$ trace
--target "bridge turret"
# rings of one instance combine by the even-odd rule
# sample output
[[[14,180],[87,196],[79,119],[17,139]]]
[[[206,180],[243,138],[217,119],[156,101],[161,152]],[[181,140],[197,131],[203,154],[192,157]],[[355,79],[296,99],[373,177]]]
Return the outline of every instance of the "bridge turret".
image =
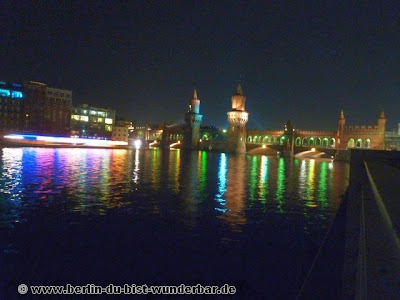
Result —
[[[195,86],[193,92],[193,94],[191,100],[189,102],[189,112],[191,112],[199,114],[200,112],[200,99],[198,99],[197,95],[197,91]]]
[[[243,111],[245,111],[245,102],[246,98],[243,94],[241,85],[239,82],[236,88],[236,92],[232,97],[232,110]]]
[[[200,127],[202,120],[202,116],[200,113],[200,99],[198,99],[196,87],[195,86],[191,100],[189,102],[189,109],[185,116],[184,142],[184,147],[187,149],[196,149],[199,147],[200,133]]]
[[[379,144],[377,148],[380,149],[385,149],[385,140],[386,122],[386,118],[383,110],[382,110],[377,121],[378,130],[379,138]]]
[[[232,109],[227,113],[228,117],[229,127],[227,137],[227,151],[231,152],[240,153],[246,153],[246,124],[248,120],[248,112],[245,111],[245,102],[246,98],[243,94],[241,86],[239,82],[236,89],[236,93],[232,97]]]
[[[338,121],[337,139],[337,147],[340,148],[346,148],[346,145],[343,146],[345,147],[341,147],[341,144],[343,140],[344,134],[345,124],[346,122],[343,110],[343,108],[340,113],[340,115]]]
[[[379,132],[385,132],[386,126],[386,118],[383,110],[382,110],[377,121],[377,125],[378,125]]]

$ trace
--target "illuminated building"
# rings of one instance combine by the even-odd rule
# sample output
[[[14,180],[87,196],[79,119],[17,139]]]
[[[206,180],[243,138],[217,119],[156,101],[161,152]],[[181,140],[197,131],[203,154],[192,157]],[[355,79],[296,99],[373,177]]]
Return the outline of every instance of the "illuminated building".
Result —
[[[248,112],[245,111],[245,102],[246,98],[243,94],[240,82],[237,87],[236,92],[232,97],[232,109],[227,113],[228,117],[229,127],[227,134],[227,151],[237,153],[246,153],[246,124],[248,120]]]
[[[69,136],[70,130],[70,119],[72,99],[72,91],[49,87],[44,83],[32,81],[26,81],[23,85],[23,90],[25,94],[23,100],[24,107],[22,116],[24,125],[23,126],[23,132],[28,133],[57,135],[62,136]]]
[[[18,83],[8,83],[4,81],[0,81],[0,134],[2,135],[12,133],[19,132],[23,129],[22,114],[23,100],[24,96],[22,84]]]
[[[90,106],[87,104],[83,104],[73,108],[71,116],[71,136],[84,137],[102,139],[111,139],[112,135],[113,127],[115,123],[115,111],[108,108],[101,108]]]
[[[112,140],[115,141],[123,141],[128,142],[129,140],[129,136],[131,128],[133,128],[132,123],[132,122],[125,121],[121,120],[118,120],[113,127],[112,132]]]

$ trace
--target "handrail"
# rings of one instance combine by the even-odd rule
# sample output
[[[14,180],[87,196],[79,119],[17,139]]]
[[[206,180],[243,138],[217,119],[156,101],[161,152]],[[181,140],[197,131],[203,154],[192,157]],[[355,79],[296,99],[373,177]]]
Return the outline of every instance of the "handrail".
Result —
[[[366,239],[365,230],[365,218],[364,195],[364,188],[362,184],[361,189],[361,198],[360,221],[360,225],[359,248],[358,265],[357,272],[358,274],[356,284],[356,299],[364,300],[367,299],[367,284],[368,286],[367,277],[367,270],[366,255],[367,257],[366,248],[366,244],[365,237]]]
[[[391,220],[391,219],[381,196],[378,190],[370,172],[367,164],[365,160],[364,159],[364,163],[367,174],[377,205],[385,224],[387,228],[391,233],[394,239],[396,245],[399,250],[400,250],[400,240]]]

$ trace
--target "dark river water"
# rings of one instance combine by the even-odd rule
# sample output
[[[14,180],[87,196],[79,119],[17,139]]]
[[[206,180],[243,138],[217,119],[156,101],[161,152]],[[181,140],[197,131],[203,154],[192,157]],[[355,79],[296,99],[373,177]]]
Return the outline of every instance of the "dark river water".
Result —
[[[0,272],[3,291],[17,295],[16,287],[19,283],[48,285],[75,284],[144,284],[155,285],[192,284],[235,285],[240,295],[261,296],[273,298],[292,298],[296,296],[330,223],[335,215],[348,182],[348,164],[326,160],[303,160],[264,156],[232,155],[223,153],[150,150],[69,149],[36,148],[2,148],[1,152],[0,169]]]

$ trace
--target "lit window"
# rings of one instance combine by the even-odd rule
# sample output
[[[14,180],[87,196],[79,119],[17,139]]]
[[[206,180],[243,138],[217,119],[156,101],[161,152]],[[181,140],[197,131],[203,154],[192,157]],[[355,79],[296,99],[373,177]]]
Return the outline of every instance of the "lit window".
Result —
[[[97,121],[99,122],[103,122],[104,121],[103,118],[98,118]]]
[[[12,91],[11,93],[11,97],[14,98],[21,98],[23,97],[23,93],[19,91]]]
[[[97,115],[97,112],[92,110],[90,110],[90,115]]]
[[[88,122],[89,120],[88,116],[85,116],[81,115],[80,118],[81,121]]]
[[[104,112],[100,112],[99,110],[98,115],[102,117],[106,117],[106,113]]]
[[[80,120],[80,116],[78,115],[71,115],[71,119],[76,120],[80,121],[78,120]]]
[[[113,120],[110,118],[105,118],[105,123],[108,124],[113,124]]]
[[[0,96],[2,96],[9,97],[10,95],[10,90],[2,89],[0,89]]]
[[[105,125],[105,130],[108,131],[112,131],[112,126],[110,125]]]

